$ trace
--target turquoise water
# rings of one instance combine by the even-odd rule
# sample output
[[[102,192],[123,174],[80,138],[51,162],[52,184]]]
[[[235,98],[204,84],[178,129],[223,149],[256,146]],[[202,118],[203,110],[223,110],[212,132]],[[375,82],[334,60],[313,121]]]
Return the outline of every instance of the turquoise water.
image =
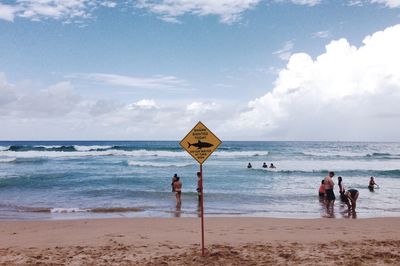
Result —
[[[198,215],[196,188],[197,184],[196,173],[200,166],[180,148],[178,142],[136,141],[113,142],[103,141],[85,141],[57,142],[45,141],[41,142],[0,142],[0,219],[64,219],[110,217],[192,217]],[[325,216],[325,211],[318,200],[317,192],[320,182],[329,171],[335,171],[335,183],[339,175],[343,177],[345,187],[358,189],[360,193],[358,204],[357,217],[400,216],[400,143],[317,142],[224,142],[220,147],[204,164],[205,213],[209,216],[252,216],[310,218]],[[183,203],[180,209],[176,209],[174,196],[169,189],[173,173],[179,174],[183,183]],[[367,188],[369,176],[374,176],[380,188],[371,193]],[[346,217],[345,207],[336,201],[334,217]],[[276,164],[276,169],[262,169],[263,162]],[[248,162],[252,163],[253,169],[246,169]],[[334,190],[338,195],[337,185]]]

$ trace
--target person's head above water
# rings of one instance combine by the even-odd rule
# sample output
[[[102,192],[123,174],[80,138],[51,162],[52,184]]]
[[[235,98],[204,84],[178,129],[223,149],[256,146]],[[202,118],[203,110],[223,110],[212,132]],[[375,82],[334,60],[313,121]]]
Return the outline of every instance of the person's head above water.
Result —
[[[332,177],[336,174],[332,171],[330,171],[329,174],[330,177]]]
[[[324,180],[325,182],[324,178],[321,182],[321,184],[324,184]]]
[[[342,182],[340,181],[342,181],[342,177],[340,176],[338,177],[338,181]]]
[[[201,177],[201,173],[199,172],[197,172],[197,177],[200,178]]]
[[[374,178],[372,175],[370,178],[371,181],[375,179]]]
[[[173,177],[175,178],[178,177],[176,173],[175,173]]]

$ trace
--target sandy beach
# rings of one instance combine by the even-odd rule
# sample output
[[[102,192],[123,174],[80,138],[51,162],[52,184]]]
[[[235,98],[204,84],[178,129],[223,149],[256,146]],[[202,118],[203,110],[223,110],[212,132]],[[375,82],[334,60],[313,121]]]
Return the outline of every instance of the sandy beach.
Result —
[[[207,218],[205,226],[206,257],[201,257],[200,246],[200,218],[123,218],[117,219],[68,220],[60,221],[0,221],[0,265],[58,264],[79,265],[240,265],[275,265],[279,264],[324,265],[367,265],[371,264],[388,265],[398,265],[400,258],[400,218],[340,219],[288,219],[266,218]]]

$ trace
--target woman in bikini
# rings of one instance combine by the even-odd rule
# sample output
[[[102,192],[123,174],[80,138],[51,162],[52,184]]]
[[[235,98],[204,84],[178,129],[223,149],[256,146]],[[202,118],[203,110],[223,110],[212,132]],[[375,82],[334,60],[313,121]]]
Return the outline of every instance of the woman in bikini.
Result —
[[[180,206],[181,204],[181,194],[182,184],[179,177],[177,175],[176,180],[173,184],[174,190],[176,194],[176,200],[177,206]]]

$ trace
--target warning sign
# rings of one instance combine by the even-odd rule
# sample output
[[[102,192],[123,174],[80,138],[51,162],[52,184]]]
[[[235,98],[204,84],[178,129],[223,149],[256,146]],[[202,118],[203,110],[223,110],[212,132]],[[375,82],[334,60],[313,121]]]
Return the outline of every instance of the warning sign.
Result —
[[[180,143],[180,146],[184,149],[196,160],[201,164],[217,149],[221,142],[202,122],[198,122],[196,126],[184,137]]]

